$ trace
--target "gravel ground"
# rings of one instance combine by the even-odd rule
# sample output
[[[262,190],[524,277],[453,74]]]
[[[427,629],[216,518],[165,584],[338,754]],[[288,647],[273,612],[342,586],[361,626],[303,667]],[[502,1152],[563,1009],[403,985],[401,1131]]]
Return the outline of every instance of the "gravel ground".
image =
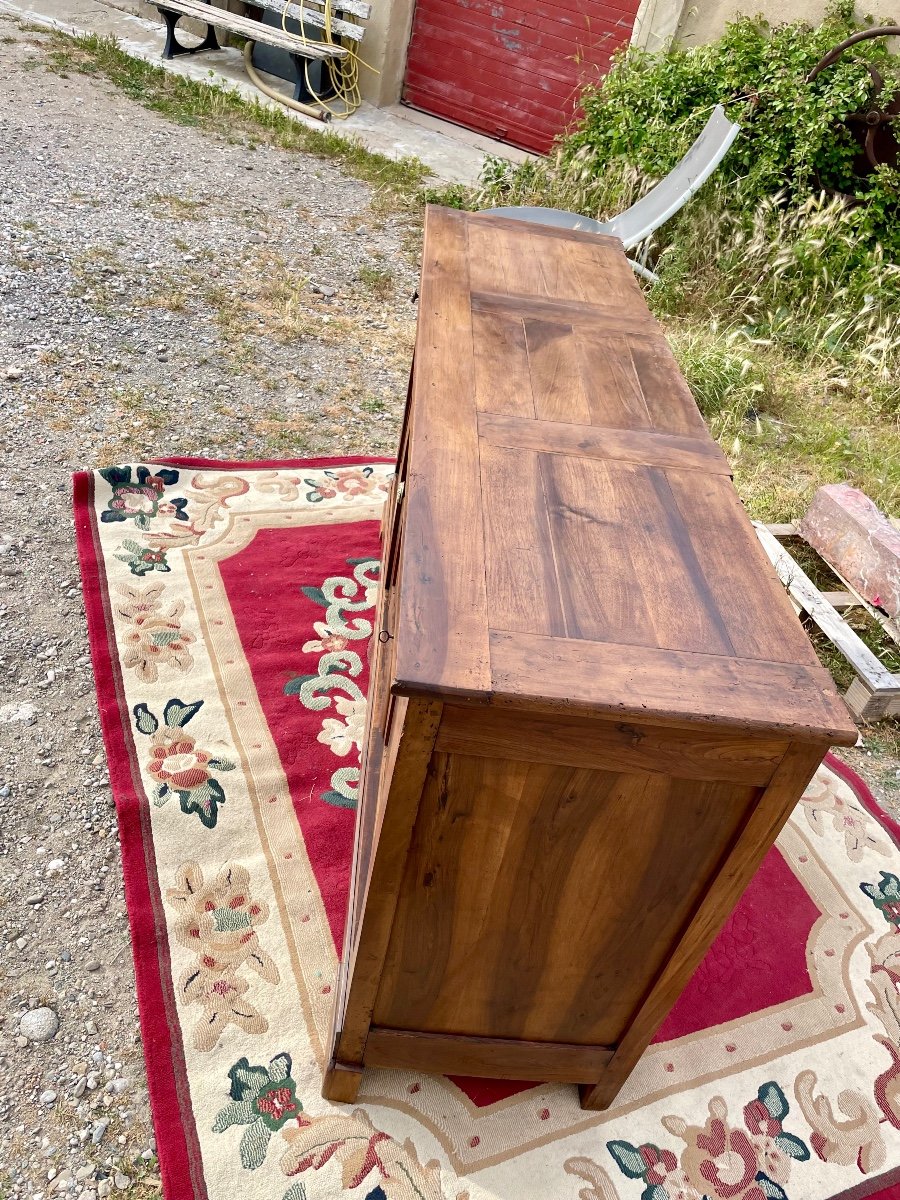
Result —
[[[0,481],[0,831],[0,1179],[0,1197],[70,1195],[93,1200],[121,1189],[149,1196],[159,1188],[135,1004],[135,992],[115,824],[94,698],[71,521],[70,471],[165,453],[244,458],[390,450],[395,444],[415,317],[415,232],[406,220],[371,209],[372,191],[327,162],[263,147],[251,148],[169,123],[104,85],[76,74],[64,79],[43,69],[40,38],[4,21],[0,27],[0,407],[4,453]],[[22,1015],[44,1007],[44,1019]]]
[[[120,1190],[147,1197],[159,1189],[141,1049],[115,824],[95,706],[72,531],[70,471],[165,453],[244,458],[392,449],[396,435],[414,326],[416,228],[410,217],[384,215],[369,189],[327,162],[262,147],[254,148],[168,123],[100,83],[75,74],[66,79],[44,70],[39,36],[0,25],[0,74],[4,90],[0,137],[0,399],[4,456],[0,486],[0,734],[0,1168],[7,1197],[69,1195],[92,1200]],[[877,785],[897,778],[897,762],[860,753],[855,764]]]

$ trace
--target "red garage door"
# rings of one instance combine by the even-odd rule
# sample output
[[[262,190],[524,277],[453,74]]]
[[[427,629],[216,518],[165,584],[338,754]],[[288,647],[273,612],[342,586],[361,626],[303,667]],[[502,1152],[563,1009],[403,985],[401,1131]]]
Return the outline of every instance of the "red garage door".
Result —
[[[403,98],[407,104],[524,148],[544,152],[573,115],[579,87],[604,75],[613,52],[630,39],[639,0],[455,0],[417,0],[409,49]]]

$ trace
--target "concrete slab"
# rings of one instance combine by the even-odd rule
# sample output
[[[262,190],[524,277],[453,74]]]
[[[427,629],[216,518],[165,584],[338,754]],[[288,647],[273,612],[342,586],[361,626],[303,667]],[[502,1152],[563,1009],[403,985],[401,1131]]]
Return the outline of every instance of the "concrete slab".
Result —
[[[243,97],[274,109],[280,106],[260,93],[247,78],[240,50],[228,48],[166,61],[160,58],[165,35],[163,25],[93,0],[0,0],[0,12],[27,22],[73,33],[113,36],[127,53],[180,75],[239,92]],[[361,141],[366,147],[394,159],[412,155],[427,165],[438,181],[476,184],[483,162],[488,154],[520,162],[529,155],[451,124],[397,105],[380,109],[364,102],[352,117],[328,124],[329,131]],[[282,108],[291,118],[318,130],[324,128],[316,119]],[[265,74],[264,81],[287,96],[290,90],[284,81]]]

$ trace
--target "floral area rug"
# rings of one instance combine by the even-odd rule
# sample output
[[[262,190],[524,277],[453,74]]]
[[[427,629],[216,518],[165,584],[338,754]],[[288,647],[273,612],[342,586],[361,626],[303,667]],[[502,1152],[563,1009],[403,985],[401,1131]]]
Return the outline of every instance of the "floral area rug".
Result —
[[[379,518],[391,465],[349,460],[251,464],[171,460],[106,469],[75,477],[76,520],[99,701],[117,806],[145,1050],[166,1200],[725,1200],[821,1200],[900,1196],[900,836],[853,773],[832,759],[819,772],[731,918],[610,1111],[583,1113],[574,1087],[366,1071],[357,1106],[331,1106],[320,1092],[347,894],[368,676],[366,652],[378,589]]]

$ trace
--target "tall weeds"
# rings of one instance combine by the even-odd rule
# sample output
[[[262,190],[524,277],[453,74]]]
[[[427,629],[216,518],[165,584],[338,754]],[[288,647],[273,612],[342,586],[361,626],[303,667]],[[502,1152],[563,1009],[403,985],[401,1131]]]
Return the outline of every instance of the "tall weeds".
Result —
[[[668,244],[659,251],[658,268],[662,280],[653,299],[657,311],[679,317],[705,311],[753,343],[773,346],[812,365],[830,367],[836,379],[843,376],[869,388],[889,411],[900,411],[900,265],[887,261],[881,245],[866,245],[859,236],[860,210],[841,197],[816,194],[792,205],[784,193],[760,201],[749,220],[729,203],[729,187],[713,187],[666,234]]]

